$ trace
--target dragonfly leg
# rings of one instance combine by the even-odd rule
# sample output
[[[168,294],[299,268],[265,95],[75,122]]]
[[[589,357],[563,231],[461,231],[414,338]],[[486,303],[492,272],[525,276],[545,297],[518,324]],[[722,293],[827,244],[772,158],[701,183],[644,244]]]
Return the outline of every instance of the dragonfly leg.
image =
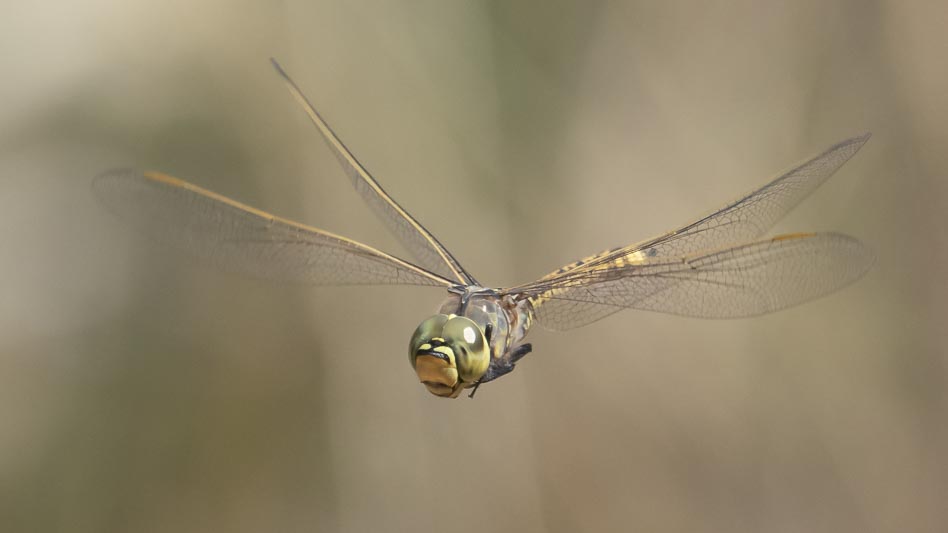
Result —
[[[473,398],[480,385],[494,380],[513,371],[517,362],[532,351],[532,346],[529,342],[517,347],[506,357],[492,361],[486,373],[475,384],[471,393],[469,394],[469,398]]]
[[[511,354],[509,359],[509,363],[513,366],[513,363],[515,363],[528,354],[532,352],[532,344],[526,343],[517,347]]]

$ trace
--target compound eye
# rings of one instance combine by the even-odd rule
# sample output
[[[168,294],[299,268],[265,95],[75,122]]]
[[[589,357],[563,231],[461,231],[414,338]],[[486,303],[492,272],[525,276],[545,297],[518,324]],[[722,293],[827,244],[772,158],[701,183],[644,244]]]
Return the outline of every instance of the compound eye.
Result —
[[[442,314],[429,317],[417,327],[410,340],[409,353],[410,361],[413,367],[415,366],[415,361],[419,348],[427,344],[431,347],[432,339],[440,338],[444,337],[442,332],[444,325],[448,322],[449,316]]]
[[[490,357],[489,348],[480,327],[470,319],[462,316],[456,316],[449,319],[444,325],[442,332],[444,340],[452,349],[459,375],[462,381],[469,383],[474,383],[484,375],[490,363]]]

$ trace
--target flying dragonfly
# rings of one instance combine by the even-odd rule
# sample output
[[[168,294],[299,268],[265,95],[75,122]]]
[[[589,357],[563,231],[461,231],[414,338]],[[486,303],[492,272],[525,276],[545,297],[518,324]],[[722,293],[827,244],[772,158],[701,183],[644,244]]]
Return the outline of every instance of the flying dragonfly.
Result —
[[[478,387],[510,373],[533,348],[522,340],[536,323],[553,330],[566,330],[591,323],[623,309],[633,308],[694,317],[717,318],[747,317],[768,313],[820,297],[854,282],[870,268],[875,256],[857,239],[838,233],[796,233],[762,237],[781,218],[825,181],[867,142],[869,133],[844,140],[742,197],[671,232],[631,245],[612,249],[571,263],[533,282],[509,288],[489,288],[480,284],[435,236],[395,201],[347,148],[276,61],[272,65],[317,128],[359,194],[415,258],[410,262],[348,238],[275,216],[163,173],[116,170],[97,176],[92,187],[99,198],[121,218],[166,243],[226,269],[268,279],[324,285],[361,284],[399,284],[442,287],[449,293],[437,313],[421,322],[409,340],[408,358],[421,383],[436,396],[455,398],[468,388],[472,398]]]

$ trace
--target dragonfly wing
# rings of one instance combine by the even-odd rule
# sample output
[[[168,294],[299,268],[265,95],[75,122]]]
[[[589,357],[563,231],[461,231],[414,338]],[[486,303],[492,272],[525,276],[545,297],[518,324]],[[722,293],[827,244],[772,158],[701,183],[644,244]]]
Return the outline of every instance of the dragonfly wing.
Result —
[[[401,284],[451,286],[451,282],[416,266],[352,240],[265,213],[178,179],[158,173],[144,173],[132,170],[117,170],[96,177],[93,186],[96,195],[119,217],[158,240],[208,261],[223,269],[269,279],[325,285],[348,284]]]
[[[872,252],[855,238],[835,233],[799,233],[785,235],[714,251],[691,254],[675,258],[661,258],[604,265],[596,269],[577,271],[543,283],[539,282],[525,294],[531,298],[539,322],[548,328],[562,330],[584,325],[624,308],[633,308],[701,318],[734,318],[754,316],[775,311],[820,297],[854,282],[866,272],[875,260]]]
[[[640,243],[607,251],[570,264],[550,274],[547,278],[559,275],[571,270],[585,269],[613,262],[622,257],[632,260],[657,257],[678,257],[699,251],[722,248],[737,243],[752,241],[764,235],[771,227],[830,177],[868,141],[870,134],[866,133],[837,143],[820,154],[782,174],[765,185],[729,204],[678,229]]]
[[[468,273],[438,240],[391,197],[385,192],[374,178],[347,148],[311,104],[299,88],[276,61],[271,59],[274,67],[286,84],[290,92],[303,108],[322,135],[324,139],[339,161],[357,191],[363,199],[414,257],[424,268],[445,278],[454,280],[464,285],[476,284],[476,280]]]
[[[729,204],[678,229],[640,243],[603,252],[565,266],[535,282],[506,290],[508,294],[521,294],[532,298],[543,323],[553,329],[567,329],[588,324],[627,307],[635,307],[693,316],[739,316],[759,314],[755,312],[742,312],[739,305],[731,313],[721,309],[717,315],[689,310],[683,301],[674,309],[674,297],[666,300],[667,309],[658,305],[665,286],[682,280],[658,277],[634,287],[634,293],[624,292],[629,298],[619,300],[606,298],[610,287],[632,290],[627,281],[602,281],[603,273],[612,270],[623,271],[648,265],[657,266],[680,261],[692,254],[700,254],[707,250],[718,250],[759,238],[781,218],[810,194],[861,148],[870,137],[869,133],[837,143],[818,155],[782,174],[765,185]],[[682,299],[685,293],[668,292]],[[655,298],[649,298],[650,291],[656,292]]]

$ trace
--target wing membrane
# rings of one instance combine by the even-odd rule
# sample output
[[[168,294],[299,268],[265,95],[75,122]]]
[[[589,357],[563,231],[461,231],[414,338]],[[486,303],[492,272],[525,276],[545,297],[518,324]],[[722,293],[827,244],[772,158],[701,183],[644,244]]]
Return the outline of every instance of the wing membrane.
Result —
[[[732,309],[720,308],[716,314],[688,307],[682,299],[687,293],[684,288],[695,288],[696,303],[706,301],[713,285],[706,283],[696,285],[685,272],[673,276],[659,271],[696,254],[704,254],[711,250],[746,250],[748,246],[759,247],[763,244],[740,244],[757,240],[780,219],[809,195],[862,147],[871,135],[867,133],[837,143],[818,155],[782,174],[768,183],[719,209],[680,228],[644,242],[607,251],[565,266],[535,282],[509,289],[505,293],[532,298],[542,322],[554,329],[566,329],[590,323],[627,307],[633,307],[694,316],[746,316],[766,312],[739,302]],[[624,287],[617,293],[627,297],[609,300],[607,287]],[[811,269],[815,278],[834,275]],[[609,275],[618,276],[625,281],[605,280]],[[826,246],[823,236],[813,243]],[[625,285],[639,283],[635,291]],[[791,264],[786,258],[774,264]],[[783,281],[777,278],[775,288]],[[679,284],[683,288],[671,290]]]
[[[335,155],[357,191],[363,199],[423,267],[431,272],[466,285],[476,284],[476,280],[468,273],[439,241],[392,198],[385,192],[374,178],[346,147],[315,109],[295,83],[275,60],[271,59],[273,66],[285,82],[290,92],[303,108],[322,135],[327,144]]]
[[[206,260],[224,269],[269,279],[317,284],[401,284],[451,286],[452,282],[409,263],[352,240],[265,213],[178,179],[158,173],[143,173],[131,170],[118,170],[101,175],[95,179],[93,187],[98,197],[121,218],[161,241]]]
[[[715,251],[692,254],[677,258],[661,258],[591,270],[583,270],[547,283],[545,289],[532,297],[539,322],[550,329],[568,329],[586,324],[624,308],[633,308],[701,318],[737,318],[764,314],[820,297],[849,284],[861,277],[873,263],[873,254],[863,244],[849,236],[833,233],[806,233],[785,235]]]
[[[680,228],[655,238],[636,244],[608,251],[564,267],[549,276],[558,275],[577,268],[594,268],[598,265],[607,264],[623,257],[631,260],[654,257],[678,257],[695,252],[719,248],[754,240],[762,236],[777,222],[830,177],[868,141],[871,134],[867,133],[837,143],[818,155],[782,174],[768,183],[719,209]]]

